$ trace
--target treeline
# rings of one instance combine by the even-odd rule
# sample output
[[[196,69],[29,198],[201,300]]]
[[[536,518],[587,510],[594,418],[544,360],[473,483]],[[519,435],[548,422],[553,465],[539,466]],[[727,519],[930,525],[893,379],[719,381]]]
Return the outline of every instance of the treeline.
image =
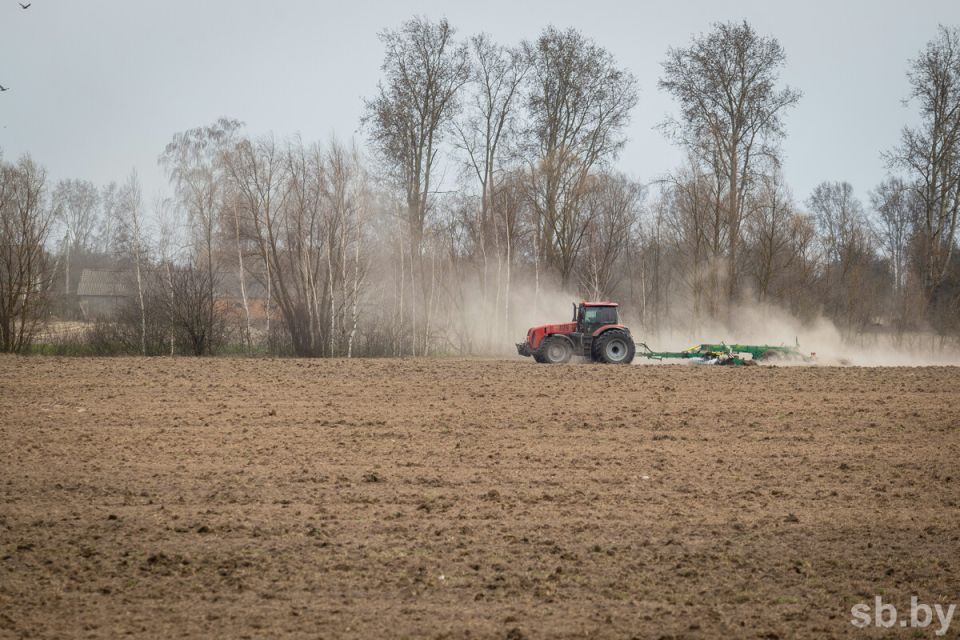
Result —
[[[943,27],[906,67],[917,125],[903,129],[899,146],[883,152],[891,175],[860,196],[839,176],[798,199],[783,179],[780,151],[788,114],[802,99],[800,91],[779,82],[786,55],[776,38],[759,34],[746,22],[720,24],[665,54],[658,87],[676,99],[677,115],[659,124],[664,134],[686,151],[683,166],[642,183],[615,166],[638,95],[636,79],[608,51],[576,30],[545,29],[536,39],[505,47],[484,34],[462,39],[448,22],[416,18],[380,35],[385,51],[380,84],[364,104],[365,148],[335,140],[323,143],[247,135],[241,122],[228,119],[176,134],[158,158],[170,181],[171,196],[145,205],[136,175],[102,188],[81,180],[49,184],[42,168],[28,157],[0,166],[0,349],[27,352],[34,342],[49,342],[50,321],[81,318],[76,288],[82,268],[121,271],[128,282],[117,310],[71,338],[89,351],[203,355],[228,349],[308,356],[411,355],[503,352],[561,296],[618,300],[638,333],[680,328],[694,332],[702,323],[728,321],[736,307],[754,301],[780,306],[804,321],[827,316],[849,337],[875,332],[960,337],[960,268],[955,257],[960,186],[960,30]]]

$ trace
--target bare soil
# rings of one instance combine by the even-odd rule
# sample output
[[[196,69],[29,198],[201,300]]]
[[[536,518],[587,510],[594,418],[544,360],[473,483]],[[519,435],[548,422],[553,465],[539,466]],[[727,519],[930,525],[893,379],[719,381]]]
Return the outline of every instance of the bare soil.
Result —
[[[677,365],[536,365],[527,360],[442,360],[76,359],[4,357],[0,359],[0,638],[267,638],[546,638],[715,637],[810,638],[864,635],[851,625],[850,607],[878,596],[906,609],[912,594],[929,603],[960,602],[960,368],[700,367]],[[960,631],[959,613],[949,636]]]

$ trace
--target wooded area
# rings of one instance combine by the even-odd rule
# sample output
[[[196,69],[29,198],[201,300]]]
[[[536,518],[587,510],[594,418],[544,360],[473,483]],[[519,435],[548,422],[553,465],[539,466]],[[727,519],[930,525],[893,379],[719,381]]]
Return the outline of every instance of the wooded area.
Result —
[[[248,134],[241,122],[227,118],[174,135],[158,158],[169,179],[171,197],[144,204],[137,174],[103,187],[79,179],[52,183],[30,156],[0,164],[0,350],[25,353],[43,342],[50,321],[87,320],[64,344],[82,352],[206,355],[225,351],[309,356],[388,356],[504,353],[557,297],[618,300],[636,333],[652,333],[667,327],[693,331],[706,322],[729,323],[737,305],[758,302],[782,308],[804,322],[826,316],[848,338],[880,332],[896,337],[921,333],[955,341],[960,337],[960,269],[956,255],[960,181],[960,29],[943,26],[906,66],[917,126],[903,128],[900,145],[883,151],[890,174],[870,190],[859,194],[839,175],[806,194],[794,194],[784,178],[780,150],[791,110],[803,103],[801,91],[779,80],[788,55],[777,40],[744,22],[724,23],[665,53],[658,87],[676,99],[677,113],[658,125],[685,153],[685,162],[668,173],[639,180],[616,163],[638,95],[637,79],[603,47],[575,29],[545,28],[535,39],[507,46],[485,35],[463,36],[444,20],[413,19],[380,35],[384,48],[381,80],[364,104],[363,141],[315,141]],[[119,272],[129,282],[112,315],[86,318],[78,301],[83,270]]]

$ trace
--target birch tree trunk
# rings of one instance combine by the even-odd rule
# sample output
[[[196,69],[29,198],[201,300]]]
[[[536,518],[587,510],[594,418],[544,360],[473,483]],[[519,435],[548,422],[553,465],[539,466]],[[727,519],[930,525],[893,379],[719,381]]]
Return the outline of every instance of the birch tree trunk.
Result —
[[[362,228],[363,223],[362,216],[362,203],[358,209],[356,224],[356,233],[354,257],[354,272],[352,296],[351,327],[347,343],[347,358],[352,358],[354,340],[358,329],[358,303],[360,283],[360,260],[361,250]]]
[[[235,239],[237,247],[238,263],[238,275],[242,302],[245,318],[245,348],[248,353],[251,347],[251,319],[248,299],[245,284],[245,274],[240,228],[239,208],[235,202],[233,207],[235,228]]]
[[[404,250],[404,244],[401,223],[401,233],[398,234],[400,263],[399,286],[399,297],[397,321],[396,324],[397,338],[395,354],[401,357],[402,351],[404,312],[405,263]]]
[[[141,349],[141,355],[147,356],[146,345],[146,328],[145,305],[143,291],[143,286],[141,270],[141,264],[140,245],[139,240],[135,240],[135,268],[140,312],[141,322],[141,333],[140,337]]]

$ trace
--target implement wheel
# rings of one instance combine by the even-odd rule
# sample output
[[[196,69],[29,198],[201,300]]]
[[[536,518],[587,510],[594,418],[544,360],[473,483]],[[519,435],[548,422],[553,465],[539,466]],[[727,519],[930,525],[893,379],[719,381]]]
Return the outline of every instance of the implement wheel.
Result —
[[[630,364],[635,356],[635,345],[631,337],[627,332],[617,329],[612,329],[602,334],[594,341],[592,353],[594,361],[609,364]]]

